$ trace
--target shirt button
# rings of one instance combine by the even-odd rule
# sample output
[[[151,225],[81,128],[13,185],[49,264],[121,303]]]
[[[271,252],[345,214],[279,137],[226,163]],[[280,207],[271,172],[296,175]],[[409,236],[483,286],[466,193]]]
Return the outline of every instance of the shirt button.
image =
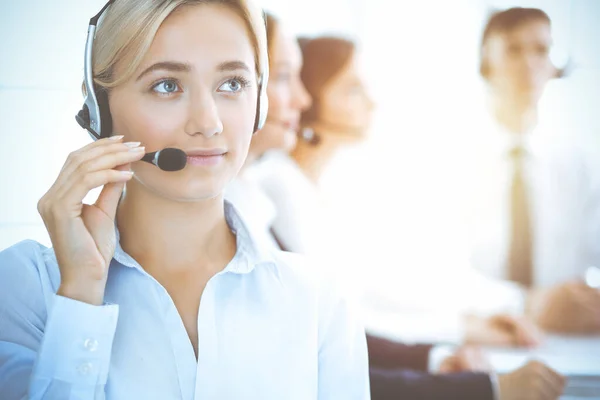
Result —
[[[94,352],[98,349],[98,345],[99,345],[98,341],[94,339],[86,339],[84,343],[84,348],[90,352]]]
[[[88,362],[89,363],[85,363],[81,364],[77,367],[77,371],[82,375],[88,375],[92,370],[92,364]]]

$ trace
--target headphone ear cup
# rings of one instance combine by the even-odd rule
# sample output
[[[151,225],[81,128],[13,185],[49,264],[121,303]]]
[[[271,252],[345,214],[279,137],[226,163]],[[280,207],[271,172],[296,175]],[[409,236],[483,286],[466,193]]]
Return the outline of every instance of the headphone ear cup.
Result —
[[[85,103],[82,108],[77,114],[75,118],[78,123],[82,128],[87,130],[89,128],[90,120],[89,109],[88,107]]]
[[[78,124],[89,133],[93,140],[97,140],[101,137],[90,127],[91,119],[88,106],[84,104],[81,110],[76,114],[75,118]]]
[[[99,110],[100,110],[101,130],[101,138],[111,137],[113,129],[112,122],[108,100],[108,94],[106,90],[96,85],[94,85],[95,92]]]

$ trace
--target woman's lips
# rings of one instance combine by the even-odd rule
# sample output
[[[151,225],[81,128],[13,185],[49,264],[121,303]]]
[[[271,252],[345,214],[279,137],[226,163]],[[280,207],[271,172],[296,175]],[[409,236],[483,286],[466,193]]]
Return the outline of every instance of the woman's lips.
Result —
[[[224,158],[227,153],[227,151],[223,149],[196,149],[192,150],[186,151],[187,157],[187,163],[194,166],[213,166],[219,164]]]

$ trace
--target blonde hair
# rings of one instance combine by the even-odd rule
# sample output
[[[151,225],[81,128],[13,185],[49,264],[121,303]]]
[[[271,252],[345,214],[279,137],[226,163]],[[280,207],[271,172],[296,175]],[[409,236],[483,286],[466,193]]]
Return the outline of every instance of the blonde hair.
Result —
[[[249,0],[116,0],[107,10],[99,24],[94,43],[93,56],[93,71],[94,81],[97,86],[106,90],[117,86],[130,79],[137,69],[148,50],[159,28],[169,15],[182,6],[206,4],[221,4],[230,8],[234,11],[244,20],[250,40],[254,48],[256,73],[259,77],[268,70],[268,62],[266,32],[262,10]],[[117,62],[122,62],[125,67],[122,74],[117,78],[114,73]],[[266,81],[261,83],[266,86]]]

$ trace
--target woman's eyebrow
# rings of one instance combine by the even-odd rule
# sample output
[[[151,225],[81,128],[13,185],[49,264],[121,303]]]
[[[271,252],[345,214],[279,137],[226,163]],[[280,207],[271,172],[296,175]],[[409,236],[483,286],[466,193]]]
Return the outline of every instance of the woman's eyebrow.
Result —
[[[137,80],[138,81],[145,75],[157,70],[163,70],[175,72],[189,72],[192,68],[190,64],[185,63],[168,61],[158,62],[145,69],[138,77]]]
[[[237,70],[243,70],[248,72],[252,72],[251,71],[250,67],[244,62],[240,61],[235,60],[237,61],[228,61],[220,63],[217,67],[218,72],[229,72]]]

